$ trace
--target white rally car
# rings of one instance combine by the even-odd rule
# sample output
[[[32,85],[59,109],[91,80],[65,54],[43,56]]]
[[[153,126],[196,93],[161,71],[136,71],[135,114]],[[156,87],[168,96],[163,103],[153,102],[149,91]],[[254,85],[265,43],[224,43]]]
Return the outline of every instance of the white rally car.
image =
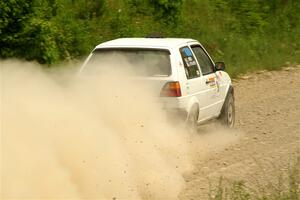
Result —
[[[199,124],[212,119],[218,119],[224,124],[229,127],[233,127],[235,122],[234,90],[229,76],[224,70],[226,65],[222,62],[215,63],[204,48],[198,41],[191,39],[163,38],[122,38],[103,43],[96,46],[81,68],[80,72],[84,71],[88,67],[90,62],[99,62],[101,68],[101,59],[104,59],[106,64],[110,60],[117,60],[125,57],[130,64],[132,69],[136,70],[139,75],[149,78],[154,82],[159,85],[159,91],[157,91],[163,104],[167,110],[185,119],[186,123],[193,129]],[[113,59],[105,59],[109,57]]]

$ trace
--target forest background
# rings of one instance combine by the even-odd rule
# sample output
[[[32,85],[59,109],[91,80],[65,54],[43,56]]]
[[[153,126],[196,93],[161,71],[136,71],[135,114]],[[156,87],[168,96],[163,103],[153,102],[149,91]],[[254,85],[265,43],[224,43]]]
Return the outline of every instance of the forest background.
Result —
[[[98,43],[121,37],[144,37],[150,34],[161,35],[165,37],[172,37],[193,38],[199,40],[206,48],[216,61],[225,61],[228,72],[233,76],[249,71],[265,69],[269,70],[278,69],[285,65],[300,64],[300,1],[296,0],[6,0],[0,2],[0,59],[17,58],[37,61],[46,67],[50,67],[66,61],[83,59]]]

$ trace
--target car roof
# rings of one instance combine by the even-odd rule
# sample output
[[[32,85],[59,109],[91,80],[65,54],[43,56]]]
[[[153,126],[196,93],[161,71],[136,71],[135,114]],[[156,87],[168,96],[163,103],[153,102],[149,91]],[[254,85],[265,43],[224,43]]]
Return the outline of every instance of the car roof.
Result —
[[[154,47],[161,48],[168,48],[168,49],[184,44],[191,42],[197,42],[197,41],[193,39],[183,38],[120,38],[114,40],[108,41],[100,44],[96,46],[96,50],[98,48],[120,47],[141,47],[156,48]]]

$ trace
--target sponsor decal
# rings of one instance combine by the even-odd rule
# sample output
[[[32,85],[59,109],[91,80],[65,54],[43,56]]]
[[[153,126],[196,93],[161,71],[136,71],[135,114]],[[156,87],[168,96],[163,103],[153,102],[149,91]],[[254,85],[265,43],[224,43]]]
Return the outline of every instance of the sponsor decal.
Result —
[[[209,77],[207,81],[207,85],[208,83],[210,87],[215,87],[216,85],[215,77]]]
[[[187,47],[185,47],[184,49],[183,47],[183,52],[186,56],[187,57],[191,57],[192,55],[192,54],[191,50]]]

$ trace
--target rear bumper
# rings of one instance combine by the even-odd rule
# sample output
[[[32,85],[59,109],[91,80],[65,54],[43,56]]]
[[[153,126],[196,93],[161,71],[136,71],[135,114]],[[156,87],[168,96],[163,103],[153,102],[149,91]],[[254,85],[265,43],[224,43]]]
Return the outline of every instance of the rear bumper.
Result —
[[[187,117],[188,113],[185,106],[184,102],[181,101],[184,99],[175,98],[171,97],[163,98],[160,98],[160,102],[163,109],[164,110],[165,110],[167,115],[169,119],[175,119],[183,121],[185,121]]]
[[[183,109],[173,109],[167,108],[169,109],[163,109],[165,110],[168,117],[168,119],[176,121],[180,121],[182,122],[186,120],[187,119],[187,115],[188,115],[187,111]]]

